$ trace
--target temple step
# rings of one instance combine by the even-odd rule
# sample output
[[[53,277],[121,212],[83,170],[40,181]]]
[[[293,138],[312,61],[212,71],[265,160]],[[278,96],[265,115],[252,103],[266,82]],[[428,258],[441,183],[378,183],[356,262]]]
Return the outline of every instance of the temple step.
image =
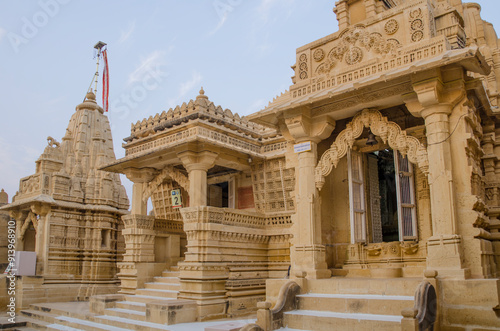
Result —
[[[173,299],[177,298],[178,291],[170,290],[147,289],[146,289],[138,289],[140,290],[136,290],[136,294],[141,295],[156,297],[163,298],[173,298]]]
[[[354,314],[359,313],[389,315],[400,314],[401,310],[413,306],[414,296],[369,295],[355,294],[326,294],[308,293],[310,294],[299,295],[299,309],[303,310],[322,311],[333,311],[343,313],[349,313]]]
[[[117,302],[116,303],[116,308],[120,308],[138,311],[139,312],[145,312],[146,310],[146,304],[142,302],[126,301],[119,301]]]
[[[308,293],[297,295],[297,309],[284,313],[283,325],[290,329],[311,330],[401,330],[402,310],[414,306],[414,292],[422,280],[417,278],[364,278],[335,277],[327,279],[308,280]]]
[[[324,330],[371,330],[400,331],[402,315],[384,315],[353,313],[345,313],[321,311],[309,310],[296,310],[285,313],[284,324],[289,328],[303,330],[317,331]]]
[[[178,277],[163,277],[156,276],[158,277],[154,277],[154,282],[161,283],[178,284],[180,284],[180,281]]]
[[[180,289],[180,284],[176,284],[159,282],[153,282],[149,283],[146,283],[145,285],[145,289],[162,290],[167,290],[174,291],[178,292]]]
[[[142,321],[146,321],[146,313],[145,311],[143,312],[133,309],[117,308],[109,308],[105,309],[105,315],[110,316],[114,316],[127,318],[131,318],[135,320]]]

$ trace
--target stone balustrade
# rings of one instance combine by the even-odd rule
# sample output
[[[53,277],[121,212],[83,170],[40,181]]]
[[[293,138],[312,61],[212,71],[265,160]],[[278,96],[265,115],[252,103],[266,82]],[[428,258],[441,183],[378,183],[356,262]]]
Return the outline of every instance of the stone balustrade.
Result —
[[[252,228],[257,228],[262,229],[272,227],[286,227],[292,225],[291,216],[292,212],[271,216],[267,216],[255,212],[225,208],[203,206],[201,207],[189,207],[181,209],[181,213],[185,223],[209,223],[243,227]]]

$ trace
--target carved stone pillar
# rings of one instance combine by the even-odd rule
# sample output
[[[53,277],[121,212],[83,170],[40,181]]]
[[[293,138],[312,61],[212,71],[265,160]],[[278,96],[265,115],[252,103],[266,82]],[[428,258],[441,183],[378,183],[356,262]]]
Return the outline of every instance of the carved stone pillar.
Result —
[[[417,98],[413,99],[409,98],[405,102],[412,115],[424,117],[428,146],[429,172],[428,179],[430,191],[432,223],[432,235],[427,242],[428,249],[427,264],[428,269],[438,270],[440,276],[462,278],[467,277],[467,270],[463,268],[462,263],[463,255],[462,238],[459,234],[457,226],[456,201],[453,177],[453,167],[450,143],[449,117],[455,105],[464,96],[459,90],[447,91],[439,78],[432,78],[414,84],[414,88]]]
[[[122,232],[125,240],[125,253],[122,262],[117,265],[120,270],[118,277],[121,281],[121,288],[120,293],[129,294],[133,294],[137,288],[143,287],[144,283],[152,278],[151,272],[155,260],[154,249],[155,233],[153,229],[154,225],[154,217],[147,216],[147,201],[143,200],[144,192],[144,188],[154,177],[157,172],[155,169],[149,168],[138,169],[130,168],[125,171],[126,177],[133,182],[133,191],[131,207],[131,214],[122,216],[124,224],[124,228]]]
[[[125,240],[125,253],[123,258],[123,262],[117,264],[121,272],[117,275],[121,281],[121,288],[120,293],[124,293],[131,294],[135,293],[135,289],[139,288],[152,276],[147,274],[150,270],[146,266],[155,262],[154,247],[155,233],[153,229],[154,225],[154,217],[144,215],[133,214],[121,216],[124,222],[124,228],[122,232]]]
[[[131,214],[147,215],[147,201],[143,201],[143,194],[145,186],[148,182],[152,180],[157,172],[154,168],[145,168],[139,169],[133,168],[129,168],[124,171],[128,179],[134,183],[133,188],[131,208]]]
[[[35,227],[36,231],[36,241],[35,250],[37,258],[36,269],[37,275],[43,275],[47,272],[48,268],[48,258],[49,252],[48,252],[50,232],[50,212],[51,208],[50,205],[40,204],[42,203],[36,203],[31,206],[31,212],[33,213],[33,217],[38,217],[38,221]]]
[[[188,172],[189,180],[189,188],[190,207],[207,206],[207,171],[214,166],[215,160],[218,154],[210,151],[193,151],[189,150],[180,153],[178,155]]]
[[[294,246],[291,253],[292,263],[292,275],[302,277],[305,273],[308,278],[330,278],[331,273],[327,266],[325,248],[322,242],[321,227],[320,197],[315,185],[315,168],[317,164],[317,143],[329,136],[335,127],[335,122],[328,117],[311,118],[310,110],[307,109],[285,115],[286,128],[297,144],[301,143],[310,144],[310,149],[299,153],[298,158],[298,171],[296,171],[297,190],[296,195],[297,211],[294,217]]]
[[[226,263],[221,260],[218,254],[218,242],[211,237],[214,231],[213,226],[205,217],[210,214],[210,207],[207,208],[207,171],[214,166],[218,153],[207,150],[201,145],[190,145],[184,150],[177,153],[187,171],[189,178],[189,207],[181,210],[188,242],[185,262],[179,263],[181,289],[178,298],[197,301],[198,317],[202,320],[225,317],[226,309],[225,287],[229,272]]]
[[[138,182],[134,182],[133,185],[132,201],[131,208],[131,214],[146,215],[147,215],[147,202],[144,202],[142,198],[143,194],[144,187],[147,183]]]
[[[16,210],[11,210],[8,215],[16,221],[16,250],[21,251],[25,250],[24,249],[24,240],[23,225],[28,215],[28,213],[27,212],[23,212]]]

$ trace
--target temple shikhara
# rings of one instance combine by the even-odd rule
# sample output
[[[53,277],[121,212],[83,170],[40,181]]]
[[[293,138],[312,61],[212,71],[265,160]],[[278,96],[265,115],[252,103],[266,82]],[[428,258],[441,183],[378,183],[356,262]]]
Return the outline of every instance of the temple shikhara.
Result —
[[[494,27],[480,17],[480,5],[459,0],[338,0],[334,8],[340,30],[296,49],[291,86],[262,110],[244,117],[209,100],[210,86],[182,104],[131,124],[130,136],[124,137],[125,158],[115,159],[108,119],[91,91],[77,108],[60,143],[49,136],[48,145],[36,163],[36,173],[20,180],[19,191],[9,205],[2,191],[0,212],[3,227],[12,217],[16,225],[17,251],[36,252],[36,275],[16,276],[18,311],[30,328],[125,329],[167,330],[173,324],[225,319],[210,330],[275,330],[285,327],[296,330],[494,330],[500,329],[500,51]],[[124,174],[134,184],[130,204],[118,174]],[[0,298],[5,304],[9,299],[5,285]],[[6,259],[3,237],[0,258]]]

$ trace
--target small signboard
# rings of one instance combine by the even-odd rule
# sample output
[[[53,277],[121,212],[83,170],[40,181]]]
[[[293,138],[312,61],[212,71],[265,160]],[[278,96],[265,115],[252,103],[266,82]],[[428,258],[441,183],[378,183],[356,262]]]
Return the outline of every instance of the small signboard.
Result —
[[[172,207],[173,208],[181,208],[182,206],[182,198],[181,191],[180,189],[176,189],[171,191]]]
[[[309,151],[311,150],[311,141],[306,141],[308,142],[305,142],[297,144],[294,145],[294,153],[299,153]]]

